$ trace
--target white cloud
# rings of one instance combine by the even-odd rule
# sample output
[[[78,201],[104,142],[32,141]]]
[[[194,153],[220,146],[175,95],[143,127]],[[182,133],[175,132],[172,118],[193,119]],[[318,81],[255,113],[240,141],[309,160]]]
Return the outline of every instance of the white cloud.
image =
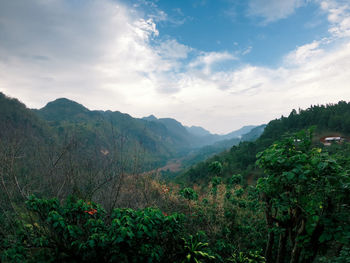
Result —
[[[350,35],[350,3],[347,1],[337,0],[339,1],[333,0],[325,0],[320,2],[321,9],[328,13],[328,21],[329,21],[331,25],[329,31],[333,36],[338,37],[349,37]]]
[[[248,16],[255,16],[260,17],[264,19],[264,23],[268,23],[283,19],[294,13],[295,9],[296,9],[304,5],[308,0],[250,0],[249,3]]]
[[[195,68],[200,69],[203,73],[207,75],[211,73],[211,69],[214,64],[217,63],[225,61],[233,60],[237,60],[237,57],[232,54],[228,52],[202,52],[197,58],[189,64],[189,68]]]
[[[178,59],[185,58],[190,49],[171,39],[159,45],[159,50],[153,48],[150,42],[159,35],[155,22],[151,19],[144,19],[127,7],[109,0],[95,0],[86,2],[81,6],[75,7],[73,2],[56,0],[48,1],[33,0],[29,1],[14,0],[1,2],[0,13],[0,26],[2,30],[0,45],[0,89],[14,96],[21,98],[31,107],[40,107],[50,100],[64,96],[77,100],[93,108],[116,109],[130,112],[132,114],[139,114],[141,110],[130,109],[136,98],[143,98],[141,105],[153,105],[155,96],[162,88],[168,89],[167,85],[160,85],[154,82],[154,76],[161,78],[165,74],[176,67]],[[41,95],[33,97],[33,92]]]
[[[171,39],[161,42],[158,48],[156,48],[156,49],[161,57],[166,58],[184,59],[187,58],[188,54],[191,50],[189,47],[179,43],[175,40]]]
[[[300,65],[306,62],[311,58],[318,56],[319,56],[325,51],[320,48],[320,42],[318,41],[314,41],[314,42],[298,47],[297,49],[289,53],[286,57],[286,62],[290,64],[296,64]]]
[[[71,1],[53,0],[49,1],[33,0],[29,1],[13,0],[0,2],[0,91],[18,98],[31,107],[40,107],[49,101],[61,97],[73,99],[93,109],[103,109],[118,110],[139,117],[151,114],[161,117],[174,117],[188,125],[201,125],[215,132],[228,132],[243,125],[264,123],[283,114],[288,114],[291,109],[310,106],[310,104],[336,102],[340,100],[350,100],[350,90],[348,86],[350,82],[350,43],[345,34],[348,22],[344,5],[331,6],[332,1],[322,1],[322,9],[330,13],[328,18],[332,28],[339,28],[331,31],[332,38],[317,40],[299,47],[287,54],[283,63],[277,69],[246,64],[235,70],[222,68],[218,70],[216,66],[225,63],[238,61],[237,55],[226,52],[205,52],[197,51],[172,39],[163,40],[159,36],[155,18],[144,18],[133,10],[110,0],[93,0],[84,2],[77,12]],[[280,11],[279,15],[270,16],[265,19],[282,17],[290,11]],[[288,8],[299,5],[280,1],[286,4]],[[282,4],[275,4],[277,9]]]
[[[180,111],[187,111],[191,114],[179,113],[190,119],[200,119],[201,123],[194,123],[211,127],[215,131],[229,131],[235,122],[244,123],[262,123],[283,115],[288,115],[292,108],[306,108],[312,104],[329,103],[350,99],[350,90],[348,86],[350,82],[350,42],[327,52],[321,53],[317,56],[311,56],[302,63],[291,67],[287,64],[277,69],[272,69],[248,65],[237,71],[228,72],[220,77],[231,87],[225,90],[219,89],[220,83],[213,81],[209,81],[194,77],[188,82],[188,88],[183,89],[175,96],[183,101],[187,101],[186,106],[178,107]],[[200,108],[200,105],[205,105],[205,110],[195,112],[195,107]]]
[[[157,36],[159,35],[159,31],[156,29],[156,25],[153,21],[152,19],[144,20],[146,19],[140,19],[134,22],[134,27],[132,27],[132,28],[136,34],[141,40],[146,41],[152,36],[152,35]]]
[[[252,46],[250,46],[242,52],[242,55],[246,55],[250,53],[252,50]]]

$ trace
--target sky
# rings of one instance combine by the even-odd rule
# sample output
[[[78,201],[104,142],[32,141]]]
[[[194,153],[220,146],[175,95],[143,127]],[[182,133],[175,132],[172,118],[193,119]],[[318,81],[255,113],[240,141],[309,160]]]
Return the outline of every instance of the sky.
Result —
[[[304,109],[317,104],[336,103],[341,100],[350,101],[350,0],[344,0],[28,0],[0,0],[0,91],[11,97],[17,98],[31,108],[40,108],[50,101],[64,97],[78,102],[92,110],[116,110],[138,117],[151,115],[174,118],[186,125],[201,126],[214,133],[224,134],[246,125],[258,125],[283,116],[288,116],[292,109]]]

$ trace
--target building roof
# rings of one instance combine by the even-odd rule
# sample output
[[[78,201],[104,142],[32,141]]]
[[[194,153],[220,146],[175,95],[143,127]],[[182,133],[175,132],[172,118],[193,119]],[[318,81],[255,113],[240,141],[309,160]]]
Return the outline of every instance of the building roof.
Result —
[[[325,141],[336,141],[341,140],[341,137],[327,137],[326,136]]]

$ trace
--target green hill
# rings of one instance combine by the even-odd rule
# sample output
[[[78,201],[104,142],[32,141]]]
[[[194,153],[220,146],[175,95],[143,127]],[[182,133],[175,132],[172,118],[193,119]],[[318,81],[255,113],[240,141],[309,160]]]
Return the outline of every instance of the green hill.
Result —
[[[44,148],[53,143],[57,148],[63,148],[73,141],[79,150],[79,155],[88,158],[92,156],[100,156],[102,152],[123,155],[125,159],[131,159],[138,155],[141,163],[139,168],[144,172],[165,165],[169,160],[182,158],[186,156],[185,166],[205,159],[212,155],[239,143],[240,139],[234,135],[252,129],[253,125],[227,135],[212,134],[200,127],[196,127],[203,132],[198,134],[174,119],[168,118],[157,118],[153,116],[139,119],[117,111],[92,111],[80,104],[71,100],[63,98],[50,102],[43,108],[30,110],[15,99],[11,99],[1,94],[0,123],[5,127],[2,131],[14,134],[21,133],[24,138],[34,133],[37,139],[32,141]],[[43,141],[51,139],[50,143]]]

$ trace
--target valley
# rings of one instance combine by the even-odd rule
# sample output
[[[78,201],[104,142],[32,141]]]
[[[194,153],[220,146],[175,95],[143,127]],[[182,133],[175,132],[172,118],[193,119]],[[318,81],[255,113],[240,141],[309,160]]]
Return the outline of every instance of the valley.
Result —
[[[1,231],[3,260],[10,263],[16,256],[22,261],[41,258],[42,254],[55,260],[76,257],[81,258],[89,252],[85,242],[96,254],[88,256],[93,258],[98,257],[103,253],[107,262],[116,253],[125,257],[125,262],[130,262],[129,258],[137,257],[137,263],[149,257],[149,252],[142,252],[144,248],[137,245],[142,242],[151,248],[167,246],[158,239],[156,233],[178,231],[176,235],[167,236],[169,242],[176,242],[177,249],[185,254],[167,254],[171,258],[180,258],[189,253],[179,240],[199,245],[202,239],[208,243],[202,248],[200,259],[204,262],[240,262],[235,251],[248,262],[277,262],[284,252],[283,258],[292,261],[296,257],[303,260],[342,257],[342,253],[336,257],[334,247],[345,253],[349,223],[348,202],[350,158],[349,129],[350,104],[344,101],[334,104],[312,106],[306,110],[292,111],[288,117],[272,120],[266,125],[245,127],[225,135],[212,134],[200,127],[186,127],[174,119],[150,117],[138,119],[124,113],[107,111],[91,111],[79,103],[66,99],[59,99],[48,103],[43,109],[29,109],[21,102],[0,93],[0,135],[1,193],[0,198],[1,222],[9,227]],[[284,237],[286,230],[295,235],[318,235],[317,240],[311,241],[302,250],[305,254],[298,255],[289,246],[297,246],[297,239],[289,239]],[[108,254],[106,250],[96,251],[101,244],[117,248],[128,244],[129,248]],[[21,231],[25,241],[21,241],[11,228]],[[63,247],[58,254],[52,253],[51,246]],[[310,229],[305,231],[299,220],[304,220]],[[28,242],[38,250],[39,254],[27,247]],[[146,229],[159,227],[163,229],[150,232]],[[15,250],[14,245],[20,247],[25,253]],[[149,217],[159,223],[147,223]],[[154,254],[161,258],[168,258],[165,254]],[[82,246],[73,253],[71,249],[76,249],[76,244]],[[338,228],[328,224],[330,219]],[[99,224],[96,229],[88,224]],[[132,255],[135,248],[140,254]],[[278,231],[274,238],[271,231]],[[119,235],[118,244],[113,241]],[[130,231],[126,235],[119,231]],[[19,225],[12,218],[17,218]]]
[[[350,263],[350,0],[7,0],[0,0],[0,263]]]

